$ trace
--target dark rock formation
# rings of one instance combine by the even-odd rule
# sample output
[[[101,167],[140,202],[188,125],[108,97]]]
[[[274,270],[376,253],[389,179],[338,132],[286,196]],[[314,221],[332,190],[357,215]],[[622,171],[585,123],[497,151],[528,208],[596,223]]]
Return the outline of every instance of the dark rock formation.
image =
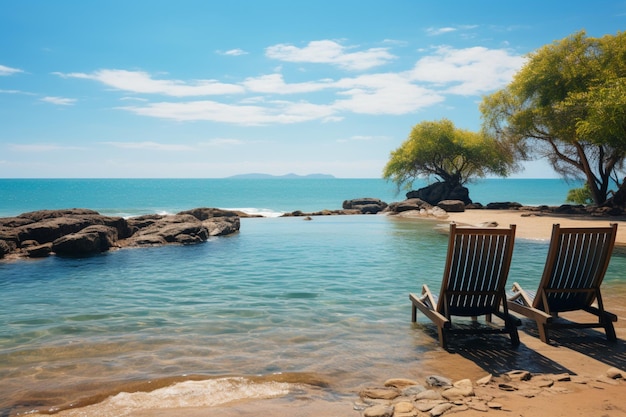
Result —
[[[492,202],[487,204],[486,208],[488,209],[495,210],[513,210],[521,208],[523,206],[519,203],[513,202]]]
[[[421,199],[417,198],[411,198],[406,200],[389,204],[387,211],[394,213],[399,213],[407,211],[418,210],[427,210],[432,208],[433,206]]]
[[[358,210],[362,214],[376,214],[382,211],[387,208],[387,204],[379,199],[373,198],[359,198],[361,199],[344,200],[342,207],[345,210]]]
[[[425,187],[411,191],[406,194],[406,198],[409,199],[418,198],[425,201],[434,206],[444,200],[460,200],[466,205],[473,203],[469,197],[469,192],[467,188],[462,186],[450,187],[446,182],[437,182]]]
[[[436,205],[440,208],[447,212],[464,212],[465,210],[465,205],[463,201],[457,200],[442,200]]]
[[[237,232],[240,227],[240,219],[237,213],[211,208],[199,208],[173,215],[149,215],[126,219],[119,217],[104,216],[95,211],[86,209],[44,210],[32,212],[9,218],[0,218],[0,257],[11,256],[43,257],[52,253],[68,256],[82,256],[106,251],[112,248],[130,246],[173,244],[190,244],[204,242],[211,236],[221,236]]]

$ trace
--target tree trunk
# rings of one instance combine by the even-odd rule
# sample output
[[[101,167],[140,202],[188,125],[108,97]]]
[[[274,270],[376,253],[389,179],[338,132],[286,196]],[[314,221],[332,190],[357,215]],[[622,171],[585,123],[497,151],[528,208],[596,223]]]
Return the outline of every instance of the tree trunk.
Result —
[[[626,210],[626,182],[622,182],[622,184],[613,195],[613,196],[606,201],[602,206],[605,206],[622,209],[622,210]]]

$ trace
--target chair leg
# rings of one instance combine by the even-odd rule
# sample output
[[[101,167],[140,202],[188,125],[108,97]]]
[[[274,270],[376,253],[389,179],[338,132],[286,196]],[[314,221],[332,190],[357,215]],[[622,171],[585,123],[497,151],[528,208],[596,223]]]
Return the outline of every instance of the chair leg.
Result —
[[[512,346],[513,348],[517,348],[520,344],[519,334],[516,326],[513,325],[510,329],[510,333],[509,333],[511,341]]]
[[[613,323],[609,320],[605,320],[605,327],[604,325],[606,336],[608,341],[612,342],[616,342],[618,340],[617,339]]]
[[[446,332],[442,326],[438,326],[438,334],[440,345],[443,349],[447,349],[447,336]]]
[[[538,321],[537,322],[537,326],[539,333],[540,340],[545,343],[549,343],[548,340],[548,334],[547,323],[542,323]]]
[[[417,308],[414,303],[413,305],[412,303],[412,321],[414,324],[417,320],[416,321],[417,313]]]

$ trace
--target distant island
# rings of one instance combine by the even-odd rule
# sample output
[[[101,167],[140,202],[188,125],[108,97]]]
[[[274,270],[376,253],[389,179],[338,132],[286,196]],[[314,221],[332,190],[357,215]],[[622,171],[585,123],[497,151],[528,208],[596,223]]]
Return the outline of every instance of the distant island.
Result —
[[[317,174],[299,175],[292,173],[287,174],[283,175],[275,175],[259,173],[249,173],[247,174],[241,174],[228,177],[226,178],[235,179],[334,179],[335,177],[329,174]]]

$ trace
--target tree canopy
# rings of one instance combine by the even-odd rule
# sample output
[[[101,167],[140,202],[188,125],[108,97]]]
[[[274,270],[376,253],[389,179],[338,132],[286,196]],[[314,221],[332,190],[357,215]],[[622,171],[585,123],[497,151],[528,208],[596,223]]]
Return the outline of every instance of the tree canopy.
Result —
[[[614,189],[624,186],[624,160],[626,156],[626,35],[622,33],[596,38],[589,37],[582,31],[564,39],[545,46],[530,54],[526,63],[507,87],[484,98],[481,107],[483,118],[483,129],[489,132],[504,146],[509,146],[519,159],[546,158],[558,174],[566,178],[584,178],[595,203],[604,204]]]
[[[415,180],[419,177],[434,177],[440,181],[446,182],[451,188],[462,185],[473,179],[491,174],[505,176],[516,167],[512,155],[507,148],[503,147],[493,138],[485,134],[456,128],[450,120],[444,119],[438,121],[426,121],[413,126],[409,136],[398,149],[391,152],[390,158],[383,171],[383,178],[394,182],[399,188],[410,188]]]

